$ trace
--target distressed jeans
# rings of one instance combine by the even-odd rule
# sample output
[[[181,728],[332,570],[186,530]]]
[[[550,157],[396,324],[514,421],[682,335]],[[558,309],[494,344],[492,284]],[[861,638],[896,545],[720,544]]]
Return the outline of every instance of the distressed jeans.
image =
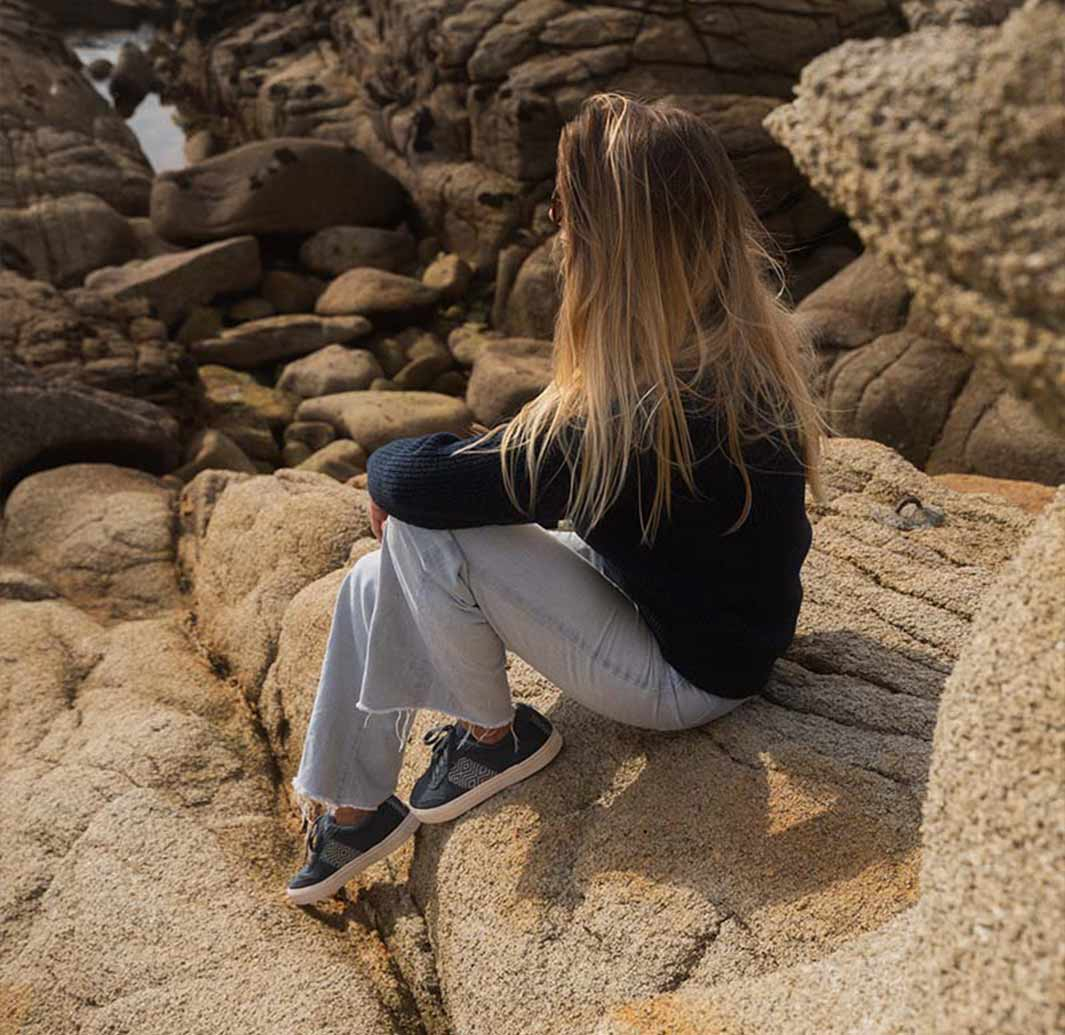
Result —
[[[384,525],[381,548],[361,557],[343,581],[334,608],[332,624],[294,790],[305,818],[323,806],[373,809],[394,793],[415,709],[428,708],[486,728],[509,724],[514,709],[505,669],[507,649],[522,658],[566,694],[603,717],[645,729],[676,730],[699,726],[728,713],[749,698],[720,698],[690,683],[668,664],[633,601],[605,575],[600,556],[573,531],[547,530],[536,524],[490,525],[454,530],[426,529],[389,517]]]

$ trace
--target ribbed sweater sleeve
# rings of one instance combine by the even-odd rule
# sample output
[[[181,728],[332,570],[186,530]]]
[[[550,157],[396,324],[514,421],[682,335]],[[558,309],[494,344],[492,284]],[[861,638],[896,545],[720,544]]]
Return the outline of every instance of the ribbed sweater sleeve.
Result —
[[[455,450],[470,440],[445,431],[395,440],[376,449],[369,457],[367,469],[369,494],[386,513],[412,525],[429,528],[464,528],[485,525],[536,523],[554,529],[564,515],[570,489],[569,467],[558,445],[549,450],[539,474],[535,504],[529,509],[529,483],[523,457],[517,462],[516,486],[523,509],[515,508],[504,486],[499,452],[472,452],[456,454]],[[503,433],[499,429],[482,445],[497,446]]]

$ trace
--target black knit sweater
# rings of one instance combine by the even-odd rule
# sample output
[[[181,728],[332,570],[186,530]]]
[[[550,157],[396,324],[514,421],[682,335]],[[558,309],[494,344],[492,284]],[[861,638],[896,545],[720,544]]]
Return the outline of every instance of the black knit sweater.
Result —
[[[722,537],[741,512],[745,491],[739,471],[728,460],[716,420],[691,415],[688,420],[696,457],[695,482],[704,499],[693,498],[678,477],[674,479],[672,518],[664,518],[652,547],[641,545],[637,490],[648,510],[653,499],[653,457],[637,454],[620,498],[594,528],[575,531],[606,560],[609,577],[634,601],[657,640],[666,660],[695,686],[724,697],[742,697],[763,690],[775,661],[792,642],[803,595],[800,571],[813,539],[804,501],[805,476],[801,465],[776,439],[751,444],[744,451],[753,494],[751,513],[738,531]],[[499,453],[452,453],[467,440],[447,432],[395,440],[373,451],[368,462],[368,488],[373,499],[385,512],[413,525],[431,528],[467,528],[481,525],[535,523],[552,530],[565,515],[572,473],[560,446],[547,453],[532,511],[516,510],[504,489]],[[518,465],[519,500],[530,499],[523,458]],[[498,443],[502,433],[498,429],[488,443]]]

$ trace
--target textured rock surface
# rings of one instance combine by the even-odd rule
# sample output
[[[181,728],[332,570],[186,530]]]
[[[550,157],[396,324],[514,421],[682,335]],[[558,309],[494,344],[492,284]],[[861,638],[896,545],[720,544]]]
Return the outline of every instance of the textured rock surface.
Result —
[[[1065,1024],[1065,1005],[1060,978],[1065,960],[1060,931],[1065,919],[1065,829],[1059,793],[1065,777],[1065,738],[1060,719],[1065,697],[1065,645],[1061,620],[1065,610],[1065,488],[1061,490],[984,599],[964,649],[945,685],[936,732],[922,833],[923,853],[919,902],[895,921],[821,961],[707,991],[695,989],[614,1008],[596,1029],[596,1035],[665,1035],[680,1031],[715,1031],[725,1035],[785,1029],[805,1035],[865,1032],[869,1035],[921,1035],[926,1032],[1009,1033],[1054,1032]]]
[[[209,1030],[224,1035],[256,1035],[307,1028],[330,1035],[357,1030],[399,1035],[417,1031],[411,999],[365,909],[332,903],[315,916],[287,908],[278,891],[297,857],[299,840],[277,822],[272,760],[237,689],[214,674],[191,642],[179,612],[104,628],[67,601],[13,602],[0,596],[0,835],[5,846],[0,862],[0,1016],[5,1029],[29,1032],[152,1031],[166,1035]],[[114,540],[141,534],[141,512],[115,511]]]
[[[363,349],[349,349],[339,345],[330,345],[292,363],[287,364],[278,380],[278,388],[290,392],[303,398],[316,397],[348,391],[366,389],[375,378],[383,376],[383,371],[373,354]]]
[[[141,299],[123,302],[85,288],[62,292],[40,281],[31,281],[12,273],[0,272],[0,357],[16,361],[45,379],[66,378],[108,391],[147,399],[181,413],[194,408],[197,392],[195,367],[180,344],[168,341],[165,327],[147,317],[148,307]]]
[[[143,467],[160,474],[171,469],[178,462],[178,423],[155,404],[84,386],[73,381],[49,380],[0,355],[0,492],[11,488],[11,481],[31,468],[79,460],[121,459],[127,464]]]
[[[986,355],[975,360],[942,337],[930,315],[911,303],[911,294],[903,278],[882,258],[868,251],[810,294],[798,308],[799,317],[818,349],[824,408],[839,435],[872,438],[898,450],[906,459],[930,473],[953,471],[1032,480],[1055,486],[1065,480],[1065,431],[1050,430],[1040,419],[1032,403],[1017,397],[996,363]]]
[[[184,242],[212,241],[245,234],[306,233],[336,224],[383,225],[395,220],[403,200],[400,185],[356,150],[333,143],[283,137],[241,147],[182,170],[163,174],[154,181],[151,196],[151,218],[160,235],[169,240]]]
[[[102,617],[137,618],[152,616],[177,605],[177,583],[174,570],[173,494],[150,475],[104,464],[85,464],[60,467],[33,475],[21,481],[5,503],[2,548],[4,560],[44,579],[85,611]]]
[[[451,1030],[463,1033],[514,1029],[531,1032],[593,1032],[605,1012],[669,990],[711,994],[724,983],[816,960],[900,916],[917,899],[918,828],[939,693],[968,635],[970,617],[1034,519],[994,496],[954,493],[875,443],[834,439],[828,459],[829,505],[811,510],[816,525],[799,634],[763,698],[717,724],[676,736],[652,734],[607,723],[567,700],[516,657],[509,660],[514,692],[550,712],[567,740],[564,755],[550,770],[446,828],[422,828],[413,851],[409,886],[426,915]],[[227,608],[201,609],[200,634],[216,645],[229,642],[231,663],[247,674],[283,774],[291,776],[298,761],[341,570],[287,581],[267,612],[256,600],[273,584],[273,565],[266,563],[247,575]],[[253,496],[278,498],[277,527],[294,528],[308,512],[264,478],[227,488],[203,474],[185,493],[186,520],[182,549],[194,578],[216,579],[217,557],[235,558],[229,542],[267,543],[268,525],[252,532],[239,519]],[[893,522],[893,503],[910,492],[945,511],[945,525],[903,531]],[[374,547],[364,520],[332,546],[342,565]],[[405,793],[427,759],[417,735],[433,718],[419,715],[399,789]],[[365,895],[388,916],[389,892],[374,886]],[[408,945],[403,965],[416,971],[419,952]],[[674,815],[682,806],[693,822],[677,826]],[[544,978],[532,991],[526,979],[532,969]],[[308,529],[300,542],[319,541]]]
[[[927,28],[892,41],[850,41],[804,68],[795,102],[774,112],[766,121],[772,133],[787,146],[817,189],[848,214],[867,244],[895,264],[915,292],[915,301],[935,315],[938,332],[974,357],[991,355],[1021,394],[1033,400],[1050,425],[1065,431],[1065,134],[1060,113],[1065,102],[1065,10],[1057,3],[1028,4],[996,28]]]
[[[0,265],[59,284],[77,284],[91,268],[125,260],[136,255],[136,239],[123,217],[146,213],[152,171],[132,133],[80,72],[78,61],[40,15],[36,5],[16,0],[0,2],[0,244],[3,254]]]

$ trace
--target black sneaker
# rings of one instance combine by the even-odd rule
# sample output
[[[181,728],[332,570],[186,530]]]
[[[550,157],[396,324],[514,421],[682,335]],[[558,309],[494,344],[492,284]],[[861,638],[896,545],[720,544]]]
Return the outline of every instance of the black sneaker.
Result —
[[[429,766],[416,782],[410,796],[410,813],[424,823],[440,823],[453,819],[505,788],[531,775],[551,762],[562,747],[562,738],[548,718],[526,703],[521,701],[516,705],[512,732],[493,745],[479,742],[458,723],[435,726],[426,733],[423,741],[433,745],[433,757]]]
[[[393,794],[368,819],[354,827],[339,826],[331,814],[323,814],[312,823],[307,836],[307,861],[301,870],[289,881],[286,892],[290,901],[298,905],[309,905],[330,897],[357,874],[401,846],[415,831],[420,824],[401,800]]]

